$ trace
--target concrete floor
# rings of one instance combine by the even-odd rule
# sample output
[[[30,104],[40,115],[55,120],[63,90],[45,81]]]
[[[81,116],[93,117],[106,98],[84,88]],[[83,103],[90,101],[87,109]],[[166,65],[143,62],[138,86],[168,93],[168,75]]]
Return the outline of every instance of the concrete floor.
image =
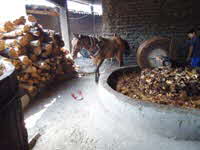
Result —
[[[168,139],[154,135],[149,136],[142,131],[142,129],[136,130],[134,135],[129,135],[129,129],[123,128],[123,120],[120,120],[114,116],[109,111],[104,109],[99,101],[100,98],[98,94],[98,85],[95,84],[93,75],[78,78],[71,81],[67,81],[51,87],[47,91],[47,92],[39,96],[30,106],[25,112],[25,120],[28,131],[30,137],[37,132],[40,132],[42,135],[33,150],[148,150],[170,150],[199,150],[200,142],[194,141],[177,141],[173,139]],[[84,98],[82,101],[78,101],[74,100],[71,94],[79,90],[82,91]],[[133,126],[132,130],[134,130],[134,121]]]
[[[96,69],[96,65],[93,64],[92,60],[87,58],[80,57],[76,59],[75,60],[75,64],[78,66],[80,66],[79,71],[80,72],[89,73],[93,73],[95,70]],[[110,60],[105,60],[101,67],[100,66],[100,70],[103,74],[106,71],[108,71],[112,68],[113,69],[119,66],[118,62],[114,59],[112,61]]]

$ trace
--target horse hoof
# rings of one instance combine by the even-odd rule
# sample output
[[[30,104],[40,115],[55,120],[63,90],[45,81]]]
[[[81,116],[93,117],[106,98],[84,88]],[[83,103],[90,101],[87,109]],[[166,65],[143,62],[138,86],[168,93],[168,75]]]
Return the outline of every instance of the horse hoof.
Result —
[[[98,84],[99,80],[95,80],[96,84]]]
[[[96,79],[95,77],[95,81],[98,85],[99,80],[98,76]]]
[[[99,78],[95,77],[95,82],[98,83],[98,79]]]

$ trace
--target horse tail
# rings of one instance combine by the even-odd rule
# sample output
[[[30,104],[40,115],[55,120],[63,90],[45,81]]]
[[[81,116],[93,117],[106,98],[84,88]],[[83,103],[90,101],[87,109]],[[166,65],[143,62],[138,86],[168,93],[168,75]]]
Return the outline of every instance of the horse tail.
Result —
[[[124,54],[127,56],[129,56],[131,53],[129,44],[126,40],[122,39],[123,42],[125,46],[125,50]]]

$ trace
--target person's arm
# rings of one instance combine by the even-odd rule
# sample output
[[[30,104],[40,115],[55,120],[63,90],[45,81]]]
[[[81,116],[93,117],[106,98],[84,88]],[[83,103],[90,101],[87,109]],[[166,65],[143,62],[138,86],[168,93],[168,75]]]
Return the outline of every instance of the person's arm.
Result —
[[[190,60],[192,56],[193,50],[195,44],[195,40],[194,37],[191,41],[190,39],[189,45],[190,45],[188,54],[187,59],[188,62]]]
[[[193,46],[191,45],[189,49],[189,52],[187,57],[187,61],[189,61],[192,55],[193,50]]]

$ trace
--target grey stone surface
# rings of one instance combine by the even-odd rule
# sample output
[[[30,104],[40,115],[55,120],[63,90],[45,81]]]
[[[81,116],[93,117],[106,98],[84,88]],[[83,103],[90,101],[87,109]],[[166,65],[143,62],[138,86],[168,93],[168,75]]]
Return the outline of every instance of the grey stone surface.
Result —
[[[118,114],[119,116],[114,115],[113,112],[116,108],[114,106],[110,109],[106,109],[100,100],[98,91],[100,86],[94,83],[94,76],[87,76],[82,78],[77,79],[50,87],[48,91],[36,99],[25,112],[26,124],[30,137],[39,130],[42,135],[33,150],[148,150],[170,150],[168,149],[177,150],[199,150],[200,143],[196,141],[184,141],[161,137],[153,134],[149,136],[143,129],[135,128],[135,123],[137,120],[128,123],[123,121],[127,117],[123,112]],[[71,93],[76,91],[81,90],[84,97],[84,101],[76,101],[72,98]],[[110,100],[105,97],[105,100],[109,101]]]
[[[94,73],[96,68],[96,67],[95,63],[94,65],[91,59],[82,57],[78,57],[78,58],[74,60],[76,65],[80,67],[79,72],[88,73]],[[107,60],[109,59],[105,60],[101,67],[100,68],[100,72],[103,73],[110,71],[112,70],[110,69],[117,68],[119,66],[118,62],[115,61],[117,60],[112,59],[114,60]]]
[[[111,87],[115,88],[116,81],[112,79],[118,78],[119,75],[132,70],[136,71],[140,68],[136,67],[125,67],[118,69],[106,77],[103,77],[99,88],[100,94],[100,102],[103,104],[104,108],[111,111],[113,116],[123,119],[123,123],[125,128],[129,128],[129,125],[133,122],[134,129],[141,129],[146,132],[146,134],[150,136],[154,133],[163,137],[172,138],[180,140],[200,140],[200,134],[199,130],[200,126],[200,111],[195,109],[185,109],[172,106],[162,105],[152,103],[134,99],[128,97],[112,89]],[[133,134],[136,132],[133,130],[128,131]],[[128,116],[124,118],[121,114]],[[108,102],[105,98],[109,99]],[[109,84],[106,82],[109,81]]]

